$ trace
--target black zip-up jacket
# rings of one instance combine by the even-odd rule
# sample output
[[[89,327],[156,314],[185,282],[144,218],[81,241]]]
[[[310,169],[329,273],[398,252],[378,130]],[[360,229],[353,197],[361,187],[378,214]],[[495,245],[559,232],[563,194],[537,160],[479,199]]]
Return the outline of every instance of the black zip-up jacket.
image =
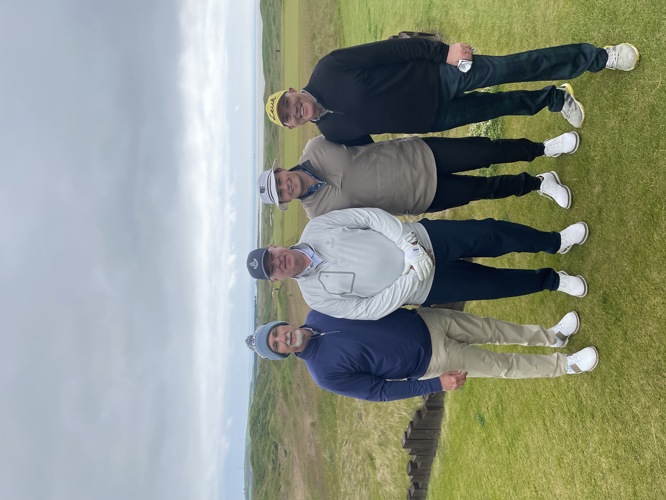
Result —
[[[369,134],[394,133],[429,133],[435,121],[439,103],[439,65],[446,62],[449,47],[445,43],[418,38],[381,41],[333,51],[318,62],[307,85],[304,89],[329,111],[316,124],[323,135],[330,141],[350,146],[367,144],[373,142]]]

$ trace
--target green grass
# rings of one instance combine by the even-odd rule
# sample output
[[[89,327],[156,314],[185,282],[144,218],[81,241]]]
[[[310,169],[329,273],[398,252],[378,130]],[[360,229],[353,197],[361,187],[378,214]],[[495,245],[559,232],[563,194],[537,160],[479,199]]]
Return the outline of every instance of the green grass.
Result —
[[[592,232],[587,243],[564,256],[516,255],[492,260],[491,265],[511,267],[552,267],[586,275],[591,291],[584,300],[546,292],[527,297],[470,303],[467,311],[517,322],[554,324],[567,310],[579,310],[583,328],[566,349],[569,353],[588,345],[597,345],[602,358],[593,374],[549,380],[514,381],[470,380],[464,390],[449,395],[441,447],[429,490],[429,498],[666,498],[666,439],[664,422],[665,352],[661,338],[666,318],[663,300],[666,280],[664,238],[666,227],[665,135],[666,89],[663,79],[666,5],[655,2],[588,1],[551,3],[540,0],[507,2],[469,1],[342,0],[326,3],[321,15],[306,0],[300,3],[301,40],[299,85],[303,85],[313,65],[303,50],[322,55],[328,45],[345,46],[381,39],[402,30],[439,31],[449,42],[468,41],[484,54],[504,54],[548,45],[586,41],[600,45],[630,40],[641,49],[642,63],[634,73],[605,72],[585,75],[573,81],[577,96],[587,109],[581,147],[575,155],[556,159],[540,158],[529,164],[495,166],[492,173],[514,173],[524,170],[534,174],[554,169],[573,191],[573,207],[567,211],[534,194],[518,199],[480,202],[441,215],[454,218],[496,217],[556,231],[578,220],[586,220]],[[271,438],[281,451],[300,446],[284,436],[283,415],[297,412],[305,396],[312,398],[316,431],[309,434],[316,442],[311,468],[324,468],[327,472],[319,484],[306,481],[305,492],[297,493],[292,489],[297,472],[289,468],[289,459],[264,469],[263,487],[257,477],[254,487],[265,492],[264,498],[405,498],[405,456],[399,448],[400,435],[418,401],[384,404],[363,403],[327,394],[304,382],[296,396],[284,384],[265,381],[273,403],[265,399],[265,417],[273,422],[264,434],[266,445],[255,453],[253,429],[253,465],[272,462]],[[561,117],[544,111],[535,117],[507,117],[471,133],[543,140],[570,129]],[[273,378],[285,377],[289,367],[292,383],[308,375],[292,362],[281,368],[270,366]],[[296,236],[300,218],[281,225],[282,242]],[[297,134],[295,156],[314,129],[278,132],[282,135]],[[453,136],[470,134],[468,127],[446,133]],[[544,352],[548,350],[517,348],[523,352]],[[331,36],[332,24],[340,28]],[[293,296],[283,306],[293,306]],[[539,88],[540,83],[520,87]]]
[[[663,198],[664,132],[665,93],[661,85],[664,8],[655,4],[593,3],[568,4],[549,9],[546,2],[521,2],[493,7],[486,3],[447,4],[446,12],[409,7],[407,2],[382,2],[381,18],[364,15],[368,10],[375,12],[376,2],[342,1],[343,19],[364,19],[366,33],[344,29],[343,39],[352,43],[367,41],[380,32],[382,37],[402,28],[439,29],[450,41],[467,40],[484,53],[505,53],[572,41],[608,42],[632,40],[643,52],[643,63],[632,75],[609,72],[577,78],[573,85],[587,112],[580,151],[574,156],[555,160],[541,158],[531,164],[497,168],[499,172],[517,172],[525,168],[534,174],[555,168],[575,194],[571,211],[558,210],[554,205],[531,194],[528,198],[478,203],[448,214],[457,218],[497,217],[556,231],[577,220],[586,220],[592,229],[588,244],[565,256],[511,256],[493,260],[492,265],[512,267],[554,267],[584,273],[590,284],[590,294],[583,301],[548,292],[529,297],[469,304],[469,311],[519,322],[556,322],[565,311],[578,309],[584,326],[566,352],[592,344],[600,349],[601,362],[594,374],[555,380],[525,381],[472,380],[464,391],[448,397],[446,429],[439,466],[430,486],[431,498],[552,498],[562,496],[593,498],[658,498],[666,496],[664,477],[664,349],[659,341],[664,322],[664,261],[663,237],[666,221]],[[542,140],[568,129],[560,118],[543,112],[536,118],[503,118],[504,136]],[[412,16],[425,22],[413,25],[404,19]]]

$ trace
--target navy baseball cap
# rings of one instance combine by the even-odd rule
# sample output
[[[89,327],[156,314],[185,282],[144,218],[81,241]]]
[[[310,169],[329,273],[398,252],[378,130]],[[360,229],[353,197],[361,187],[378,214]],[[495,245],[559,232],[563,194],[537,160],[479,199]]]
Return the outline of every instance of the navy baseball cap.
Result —
[[[289,355],[274,352],[269,345],[268,338],[271,330],[277,326],[289,324],[287,322],[281,321],[274,321],[259,326],[256,330],[254,334],[250,335],[246,338],[246,345],[264,359],[275,360],[281,360],[287,358]]]
[[[269,280],[270,278],[266,270],[265,263],[265,259],[268,254],[268,247],[264,248],[259,248],[252,251],[248,254],[246,265],[249,273],[255,279]]]

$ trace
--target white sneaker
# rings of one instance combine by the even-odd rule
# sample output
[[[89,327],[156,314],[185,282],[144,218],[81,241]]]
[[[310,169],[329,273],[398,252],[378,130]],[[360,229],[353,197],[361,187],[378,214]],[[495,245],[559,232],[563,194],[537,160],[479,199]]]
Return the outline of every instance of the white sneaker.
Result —
[[[562,254],[566,254],[575,244],[582,245],[586,240],[589,233],[589,228],[585,222],[578,222],[566,228],[560,232],[561,238],[561,245],[557,253]]]
[[[551,328],[557,339],[553,346],[558,348],[566,346],[570,337],[579,331],[580,321],[578,314],[574,311],[568,313],[561,319],[559,323]]]
[[[580,140],[578,133],[574,132],[567,132],[554,138],[544,141],[545,150],[543,154],[547,157],[557,157],[563,154],[572,154],[577,151]]]
[[[542,181],[538,193],[541,195],[551,199],[557,203],[561,207],[567,209],[571,207],[571,193],[569,188],[561,183],[557,174],[554,170],[550,172],[537,175]]]
[[[604,47],[608,54],[608,59],[606,64],[606,68],[609,69],[625,71],[630,71],[634,69],[640,58],[640,54],[636,47],[628,43],[624,43],[617,45]]]
[[[566,357],[567,361],[567,374],[577,374],[594,370],[598,364],[599,356],[597,349],[593,346],[589,346],[571,355]]]
[[[565,271],[557,271],[560,278],[560,282],[557,291],[558,291],[577,297],[583,297],[587,295],[588,290],[588,286],[585,279],[581,275],[573,276],[568,275]]]
[[[573,87],[568,82],[560,86],[560,88],[565,93],[564,100],[564,104],[561,112],[564,117],[570,124],[576,128],[581,128],[585,116],[583,107],[580,102],[574,98]]]

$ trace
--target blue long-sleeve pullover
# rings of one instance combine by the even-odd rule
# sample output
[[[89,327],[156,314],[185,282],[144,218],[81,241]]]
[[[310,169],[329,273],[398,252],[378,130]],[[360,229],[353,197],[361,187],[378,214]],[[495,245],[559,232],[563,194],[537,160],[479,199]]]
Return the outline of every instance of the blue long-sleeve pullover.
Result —
[[[304,350],[296,355],[305,361],[313,378],[320,387],[335,393],[359,399],[373,401],[391,401],[442,391],[438,378],[420,381],[416,379],[424,374],[430,361],[432,353],[430,335],[426,325],[419,315],[413,310],[399,309],[379,320],[352,320],[336,318],[314,311],[309,312],[304,326],[323,334],[310,339]]]

